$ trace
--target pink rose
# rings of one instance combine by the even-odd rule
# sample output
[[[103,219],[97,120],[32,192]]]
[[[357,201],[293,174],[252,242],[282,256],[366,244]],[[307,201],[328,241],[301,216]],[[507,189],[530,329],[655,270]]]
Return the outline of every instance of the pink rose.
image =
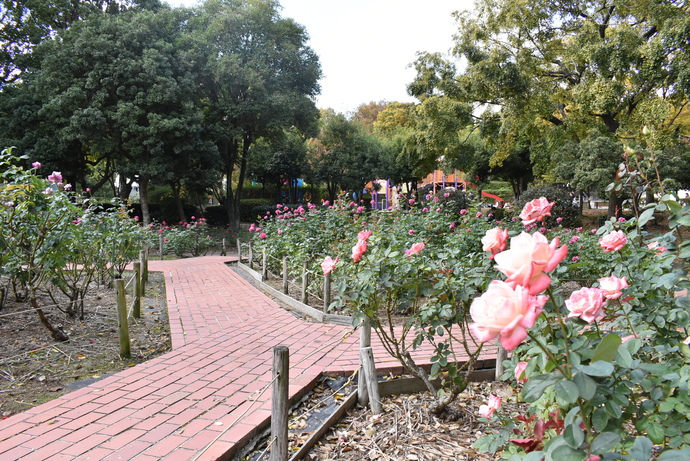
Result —
[[[555,202],[550,202],[544,196],[527,203],[523,208],[519,216],[525,226],[542,220],[547,216],[551,216],[551,210]]]
[[[365,241],[372,235],[372,231],[368,230],[366,231],[362,231],[358,233],[358,240],[362,240]]]
[[[33,168],[37,168],[35,169],[41,168],[41,163],[39,162],[33,162],[32,165]]]
[[[528,362],[522,361],[517,364],[514,373],[516,381],[521,382],[527,382],[528,378],[525,376],[525,372],[527,365],[528,367]]]
[[[476,214],[476,218],[479,218],[483,215],[482,212],[477,212]]]
[[[322,269],[324,275],[326,275],[332,272],[332,271],[336,266],[338,262],[338,256],[334,261],[330,256],[326,256],[324,260],[321,265]]]
[[[493,280],[483,295],[473,300],[470,309],[470,313],[474,323],[470,324],[470,329],[479,342],[485,342],[495,338],[500,335],[500,343],[508,351],[515,349],[527,336],[527,329],[533,326],[547,299],[547,296],[532,296],[527,288],[519,285],[514,287],[503,281]]]
[[[259,236],[261,239],[265,239],[267,238],[267,234],[262,232]]]
[[[572,293],[569,299],[565,301],[565,305],[570,312],[567,318],[578,317],[587,322],[590,323],[603,317],[603,312],[601,312],[604,302],[603,297],[604,293],[602,289],[585,287]]]
[[[554,238],[550,244],[545,236],[539,233],[530,234],[523,232],[518,236],[511,238],[509,250],[496,254],[494,259],[497,264],[495,268],[507,276],[506,282],[512,286],[520,285],[529,287],[530,294],[535,295],[545,290],[551,284],[551,278],[544,272],[551,272],[566,257],[568,249],[565,245],[558,248],[559,238]]]
[[[412,229],[411,228],[408,232],[409,235],[414,235],[415,233],[416,232]]]
[[[454,222],[449,225],[449,229],[452,230],[456,227],[456,223]]]
[[[419,252],[425,248],[425,244],[424,242],[420,242],[412,245],[410,249],[406,250],[405,253],[408,257],[413,255]]]
[[[465,215],[467,214],[467,210],[465,209],[461,209],[460,214],[464,216]]]
[[[655,242],[650,242],[646,247],[650,250],[655,251],[656,254],[660,254],[666,252],[667,248],[660,246],[658,241],[653,241]]]
[[[489,399],[487,405],[481,405],[478,411],[479,415],[483,417],[488,418],[492,415],[494,411],[500,409],[502,401],[501,397],[496,396],[490,393]]]
[[[49,175],[47,179],[51,182],[57,184],[62,183],[63,179],[61,173],[62,172],[52,171],[54,172],[50,175]]]
[[[495,228],[488,230],[485,235],[481,240],[483,247],[483,251],[492,252],[488,259],[494,259],[494,256],[500,252],[504,251],[506,247],[508,239],[508,229],[502,229],[499,227],[495,227]]]
[[[606,299],[616,299],[623,295],[621,291],[629,286],[625,277],[619,278],[613,274],[609,277],[606,277],[599,279],[600,288],[603,292]]]
[[[352,258],[354,262],[358,262],[366,251],[368,247],[366,240],[358,240],[357,244],[352,248]]]
[[[614,231],[608,234],[599,241],[601,247],[603,248],[604,252],[608,252],[617,251],[621,249],[626,245],[627,241],[627,237],[623,231],[617,230],[619,231]]]

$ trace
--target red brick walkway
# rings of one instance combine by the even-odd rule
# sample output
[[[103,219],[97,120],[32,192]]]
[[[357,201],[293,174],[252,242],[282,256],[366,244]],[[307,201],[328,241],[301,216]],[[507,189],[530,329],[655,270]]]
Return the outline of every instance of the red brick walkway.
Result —
[[[239,276],[224,263],[233,258],[214,256],[171,261],[150,261],[150,270],[164,272],[173,351],[150,361],[123,371],[87,387],[0,422],[0,460],[52,461],[65,460],[205,460],[228,459],[269,422],[273,348],[279,344],[290,348],[290,396],[296,396],[308,391],[321,374],[350,374],[358,367],[358,334],[352,334],[352,328],[307,322],[296,318]],[[396,371],[400,368],[372,338],[379,371]],[[420,350],[414,355],[422,362],[428,362],[429,351]],[[483,359],[492,360],[488,350]]]

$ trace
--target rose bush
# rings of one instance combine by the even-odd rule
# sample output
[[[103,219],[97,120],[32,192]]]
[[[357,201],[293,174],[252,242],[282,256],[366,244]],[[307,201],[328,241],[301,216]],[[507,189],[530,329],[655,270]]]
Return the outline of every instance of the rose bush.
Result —
[[[659,204],[653,204],[637,218],[626,221],[610,220],[593,235],[598,241],[583,238],[578,245],[586,245],[606,255],[589,269],[600,273],[591,286],[584,286],[568,295],[559,286],[567,279],[572,266],[564,265],[553,272],[558,275],[544,288],[549,297],[527,340],[515,349],[504,378],[512,378],[525,383],[517,397],[529,405],[528,415],[515,418],[497,413],[505,428],[478,441],[476,447],[490,451],[503,450],[504,459],[552,460],[561,459],[578,461],[595,459],[670,460],[690,459],[690,398],[688,394],[688,381],[690,377],[690,349],[686,344],[690,327],[687,296],[676,296],[677,290],[687,289],[688,283],[683,269],[690,252],[681,227],[690,223],[690,206],[679,206],[676,197],[664,196]],[[658,238],[669,251],[660,253],[647,247],[649,238],[643,227],[653,214],[653,210],[671,210],[671,232]]]

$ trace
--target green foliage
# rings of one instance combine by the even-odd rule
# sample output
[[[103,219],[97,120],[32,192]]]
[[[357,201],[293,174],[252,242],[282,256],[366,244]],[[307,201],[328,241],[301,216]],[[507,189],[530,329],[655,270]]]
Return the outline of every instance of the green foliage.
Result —
[[[148,229],[148,232],[146,237],[149,248],[160,248],[161,240],[164,254],[173,254],[177,257],[181,258],[187,256],[202,256],[207,254],[216,244],[210,235],[207,226],[206,219],[192,216],[192,222],[182,222],[177,226],[171,226],[164,222],[157,226],[152,224]]]

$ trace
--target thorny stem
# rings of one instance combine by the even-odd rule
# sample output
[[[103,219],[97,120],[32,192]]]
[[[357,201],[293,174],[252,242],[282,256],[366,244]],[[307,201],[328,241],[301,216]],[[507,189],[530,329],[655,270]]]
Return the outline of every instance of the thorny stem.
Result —
[[[534,335],[528,331],[528,336],[539,346],[542,351],[544,351],[549,358],[555,365],[560,372],[570,381],[572,377],[570,366],[565,369],[559,364],[558,360],[554,354]]]

